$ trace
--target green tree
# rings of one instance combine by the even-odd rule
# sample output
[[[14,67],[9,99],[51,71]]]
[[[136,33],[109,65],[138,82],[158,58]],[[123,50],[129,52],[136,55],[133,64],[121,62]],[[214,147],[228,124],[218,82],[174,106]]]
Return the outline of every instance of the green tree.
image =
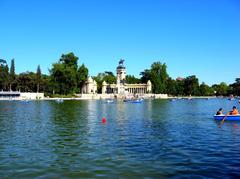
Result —
[[[16,82],[17,80],[17,89],[21,91],[22,92],[35,92],[36,90],[36,74],[32,72],[23,72],[25,73],[20,73],[17,77]]]
[[[214,90],[217,96],[227,96],[228,95],[229,87],[226,83],[223,82],[218,85],[216,84],[211,87],[214,89]]]
[[[145,70],[145,71],[140,73],[141,77],[142,75],[141,80],[144,83],[146,83],[149,79],[152,83],[152,92],[155,93],[166,93],[167,91],[167,81],[169,77],[168,76],[167,71],[167,67],[165,63],[163,64],[162,64],[159,62],[155,62],[151,65],[151,69],[149,70]]]
[[[88,74],[88,70],[83,63],[78,69],[78,57],[75,56],[74,53],[69,53],[67,54],[63,54],[60,59],[58,63],[54,63],[51,70],[50,71],[51,81],[53,93],[61,94],[65,94],[65,95],[74,93],[79,92],[79,87],[81,90],[84,84],[87,79]]]
[[[67,67],[72,67],[76,69],[77,71],[78,63],[78,57],[75,56],[73,52],[71,52],[67,54],[62,54],[61,58],[60,58],[59,62],[63,64]]]
[[[166,86],[167,88],[166,89],[166,93],[172,95],[177,96],[178,95],[177,88],[177,82],[174,80],[170,78],[168,78]]]
[[[42,76],[41,71],[40,65],[38,65],[36,75],[37,91],[37,94],[39,92],[41,80],[41,74]]]
[[[13,58],[11,61],[10,73],[9,76],[10,92],[12,90],[12,86],[15,81],[16,76],[15,71],[15,62]]]
[[[65,80],[64,75],[64,65],[63,65],[60,63],[56,63],[52,65],[52,69],[50,70],[51,80],[51,81],[53,85],[53,94],[64,94],[65,90],[64,89],[64,84]]]
[[[160,71],[161,87],[162,85],[161,93],[167,93],[167,84],[169,76],[167,72],[167,66],[165,62],[164,64],[162,64]]]
[[[240,96],[240,78],[236,78],[235,83],[231,84],[230,86],[232,90],[231,91],[232,94],[238,96]]]
[[[137,78],[133,75],[126,75],[126,83],[129,84],[136,84],[141,83],[141,80]]]
[[[40,84],[39,91],[43,91],[45,95],[50,96],[51,96],[53,89],[53,84],[51,80],[51,77],[48,75],[42,74],[41,76],[41,80]]]
[[[107,84],[115,84],[117,79],[116,78],[112,72],[106,71],[103,73],[98,73],[98,75],[92,78],[97,82],[97,89],[98,93],[101,93],[102,91],[102,84],[104,80]]]
[[[184,81],[184,90],[186,95],[195,95],[195,96],[199,95],[199,82],[198,78],[194,75],[187,77]]]
[[[53,93],[64,94],[64,95],[71,94],[75,93],[75,92],[79,91],[77,87],[77,78],[78,64],[77,66],[78,61],[78,57],[77,57],[72,53],[68,53],[70,54],[63,54],[60,59],[58,63],[53,64],[52,68],[50,71],[51,78],[53,85]]]
[[[115,75],[111,72],[107,72],[109,71],[105,72],[103,77],[103,81],[106,81],[106,83],[111,84],[117,83],[116,82],[117,80]]]
[[[6,61],[2,59],[0,59],[0,89],[3,90],[8,90],[9,76],[9,69]]]
[[[214,90],[210,87],[204,83],[202,83],[199,87],[199,94],[202,96],[210,96],[214,95]]]
[[[152,88],[153,93],[156,93],[157,94],[162,92],[163,91],[162,87],[163,88],[161,81],[160,73],[161,69],[161,65],[162,66],[160,62],[154,62],[151,66],[150,74],[151,78],[150,78],[151,80],[150,81],[152,82],[153,90]]]
[[[82,93],[82,89],[84,85],[87,80],[88,76],[88,70],[83,63],[79,68],[77,74],[77,79],[78,85]]]
[[[184,96],[185,95],[184,90],[185,92],[184,86],[184,82],[185,84],[184,80],[176,80],[176,85],[177,95]]]
[[[95,80],[97,84],[97,92],[100,93],[102,92],[102,87],[103,79],[105,75],[105,73],[98,73],[96,77],[95,75],[93,78],[93,80]]]
[[[141,82],[143,83],[147,83],[148,80],[151,80],[151,71],[149,69],[145,69],[144,71],[139,74],[143,77],[141,77]]]

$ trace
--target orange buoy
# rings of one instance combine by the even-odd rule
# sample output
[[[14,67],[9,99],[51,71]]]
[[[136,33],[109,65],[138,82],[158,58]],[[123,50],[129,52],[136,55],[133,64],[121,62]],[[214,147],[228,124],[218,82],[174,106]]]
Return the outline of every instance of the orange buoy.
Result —
[[[102,118],[102,122],[104,125],[107,121],[106,118]]]

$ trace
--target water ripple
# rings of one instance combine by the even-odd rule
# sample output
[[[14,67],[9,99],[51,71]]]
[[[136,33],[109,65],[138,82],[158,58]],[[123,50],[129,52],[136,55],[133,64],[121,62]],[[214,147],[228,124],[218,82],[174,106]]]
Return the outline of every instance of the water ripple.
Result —
[[[211,117],[219,107],[230,108],[234,105],[226,100],[215,100],[180,100],[173,103],[166,100],[147,100],[140,104],[134,104],[119,102],[112,104],[107,104],[100,101],[65,101],[59,104],[53,101],[43,101],[24,103],[15,101],[9,102],[0,101],[0,168],[1,178],[33,178],[37,177],[46,178],[94,178],[98,177],[109,178],[140,178],[144,177],[151,178],[213,178],[240,177],[239,165],[240,161],[240,122],[225,122],[221,129]],[[104,116],[107,120],[106,125],[100,122]]]

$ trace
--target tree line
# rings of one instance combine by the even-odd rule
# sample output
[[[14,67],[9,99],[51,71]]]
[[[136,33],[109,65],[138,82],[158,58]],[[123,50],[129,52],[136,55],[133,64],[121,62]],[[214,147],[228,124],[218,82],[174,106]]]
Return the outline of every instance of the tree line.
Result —
[[[169,75],[167,71],[167,64],[159,62],[155,62],[151,65],[150,69],[146,69],[140,73],[140,79],[132,75],[126,75],[126,83],[130,84],[141,83],[146,83],[149,79],[152,83],[152,93],[159,94],[166,94],[174,96],[227,96],[231,94],[235,95],[240,96],[240,78],[237,78],[235,83],[228,85],[224,82],[210,86],[205,83],[199,83],[199,79],[194,75],[183,78],[172,79]],[[98,85],[98,92],[101,93],[102,86],[102,82],[105,81],[109,84],[116,83],[116,77],[113,72],[105,71],[107,72],[100,73],[96,76],[94,78]]]
[[[147,69],[140,73],[141,77],[142,76],[140,80],[145,83],[149,80],[151,81],[153,86],[152,88],[152,92],[157,94],[159,93],[163,93],[175,96],[227,96],[231,94],[233,95],[240,96],[240,78],[237,78],[235,83],[228,85],[224,82],[210,86],[205,83],[204,82],[200,84],[198,78],[194,75],[193,75],[183,78],[172,79],[168,74],[167,71],[167,65],[164,63],[159,62],[155,62],[151,65],[151,69]]]
[[[5,60],[0,59],[0,90],[7,91],[36,92],[44,92],[46,96],[61,95],[72,95],[83,92],[81,90],[85,83],[88,77],[88,68],[83,64],[79,65],[79,58],[72,53],[62,54],[59,60],[55,63],[53,63],[48,75],[42,74],[40,66],[38,65],[35,72],[25,72],[18,74],[15,73],[15,62],[13,58],[11,61],[10,68]],[[235,83],[228,85],[224,82],[210,86],[204,83],[199,84],[199,79],[194,75],[183,78],[172,79],[167,72],[167,64],[159,62],[154,62],[149,69],[146,69],[140,73],[140,78],[130,75],[126,75],[126,83],[130,84],[141,83],[146,83],[149,79],[152,83],[152,93],[164,93],[175,96],[211,96],[215,95],[220,96],[226,96],[231,94],[240,96],[240,78],[237,78]],[[112,71],[107,71],[99,73],[92,78],[97,82],[98,88],[98,92],[101,93],[102,87],[102,82],[105,81],[110,84],[116,83],[116,77]]]
[[[39,65],[38,66],[36,72],[25,72],[18,74],[15,73],[15,63],[13,58],[11,62],[10,70],[6,61],[2,59],[0,61],[0,90],[7,91],[35,92],[44,92],[46,95],[51,96],[56,94],[65,95],[72,95],[76,93],[80,93],[83,85],[87,79],[88,75],[88,70],[84,64],[78,66],[78,57],[75,56],[74,53],[70,53],[66,54],[63,54],[57,62],[52,64],[52,68],[49,71],[49,75],[43,74],[41,73],[41,69]]]

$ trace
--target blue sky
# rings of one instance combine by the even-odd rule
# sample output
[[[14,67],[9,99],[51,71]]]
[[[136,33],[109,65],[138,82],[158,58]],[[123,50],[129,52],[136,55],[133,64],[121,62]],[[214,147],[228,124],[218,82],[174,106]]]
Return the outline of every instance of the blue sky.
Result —
[[[0,58],[4,58],[10,63],[11,58],[15,58],[17,74],[24,71],[35,71],[39,63],[43,72],[47,73],[52,64],[58,60],[62,53],[74,52],[79,58],[79,62],[85,64],[89,69],[91,75],[95,75],[99,72],[108,71],[115,71],[118,60],[123,57],[126,61],[127,73],[138,76],[140,72],[147,68],[155,61],[167,62],[168,70],[171,77],[175,78],[179,76],[183,77],[195,74],[200,80],[210,84],[222,82],[233,83],[236,77],[240,77],[240,1],[236,0],[147,0],[36,0],[0,0]]]

